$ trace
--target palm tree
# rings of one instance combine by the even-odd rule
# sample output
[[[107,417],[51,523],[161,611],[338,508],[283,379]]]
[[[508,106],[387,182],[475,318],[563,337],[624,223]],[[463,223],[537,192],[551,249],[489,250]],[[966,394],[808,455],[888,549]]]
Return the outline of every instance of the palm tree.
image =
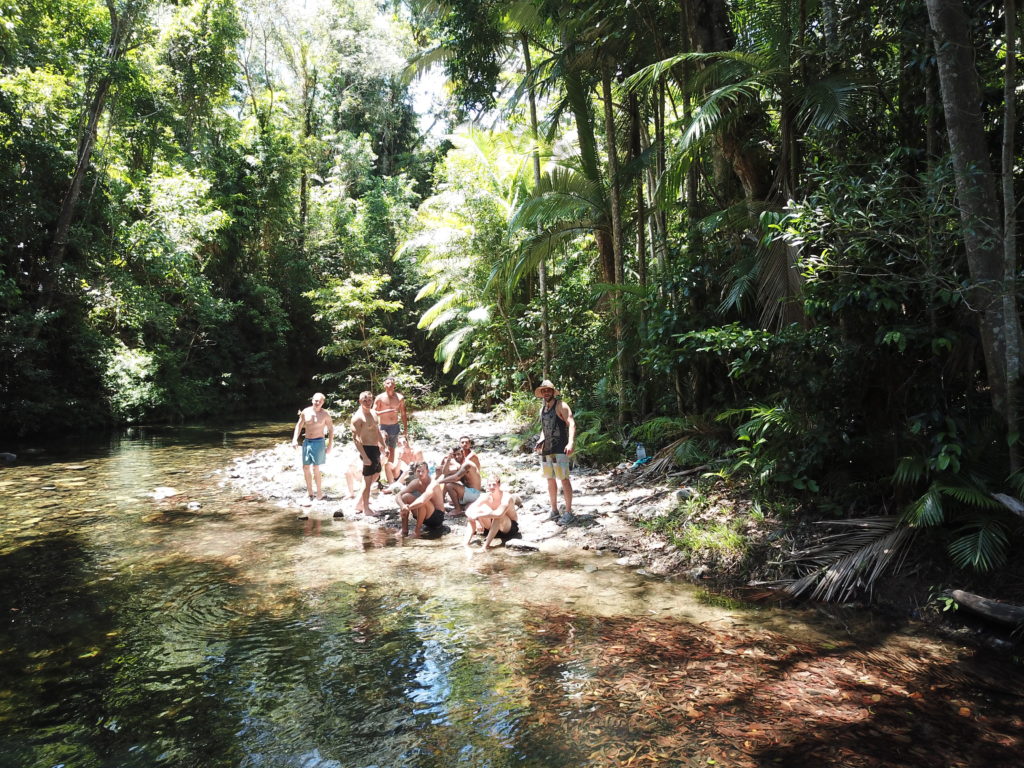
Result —
[[[490,133],[466,127],[451,137],[455,148],[447,157],[447,181],[419,208],[419,231],[401,246],[400,252],[417,252],[426,280],[416,299],[432,298],[434,302],[422,315],[418,325],[431,333],[444,332],[435,353],[447,373],[456,363],[467,363],[467,351],[477,333],[500,332],[501,337],[492,348],[509,350],[508,369],[519,371],[529,378],[532,362],[521,352],[509,310],[518,299],[517,282],[493,279],[516,246],[509,238],[509,222],[525,191],[527,171],[525,141],[508,133]],[[471,379],[481,368],[481,360],[472,360],[456,379]],[[472,179],[472,189],[468,183],[459,179]]]
[[[830,131],[846,120],[857,87],[852,78],[837,73],[810,80],[799,61],[797,44],[808,21],[801,17],[794,19],[793,0],[775,0],[744,5],[736,17],[741,24],[735,36],[730,28],[721,29],[724,16],[713,14],[693,24],[716,24],[719,30],[697,30],[693,37],[704,50],[682,52],[646,67],[626,80],[626,89],[650,95],[665,85],[665,75],[689,64],[694,71],[689,81],[669,90],[682,100],[692,95],[697,101],[689,117],[667,127],[680,131],[661,181],[660,204],[673,201],[702,151],[712,147],[726,157],[743,190],[743,199],[715,216],[745,232],[757,232],[759,259],[737,275],[732,301],[738,301],[746,286],[754,287],[762,309],[761,322],[766,325],[798,319],[799,314],[788,300],[798,295],[800,280],[795,268],[798,254],[770,234],[763,224],[777,221],[785,202],[798,193],[799,138],[808,131]],[[753,134],[769,125],[771,115],[776,115],[779,142],[774,174],[768,156],[756,149],[764,143]],[[706,50],[729,42],[736,46],[730,50]]]

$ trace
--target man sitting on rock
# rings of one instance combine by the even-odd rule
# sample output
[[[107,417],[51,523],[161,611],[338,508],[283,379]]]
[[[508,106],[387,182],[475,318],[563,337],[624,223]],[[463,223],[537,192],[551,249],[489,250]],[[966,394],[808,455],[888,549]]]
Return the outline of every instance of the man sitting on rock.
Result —
[[[444,475],[441,480],[444,484],[445,492],[452,502],[454,509],[451,516],[461,516],[463,512],[463,505],[467,505],[476,501],[482,493],[482,481],[479,466],[479,458],[470,451],[472,455],[466,458],[462,445],[453,448],[450,454],[454,462],[458,462],[456,471]]]
[[[465,514],[468,522],[465,544],[469,544],[475,534],[486,534],[484,549],[489,548],[493,539],[497,538],[503,543],[520,536],[516,507],[519,500],[517,494],[506,494],[501,487],[500,477],[494,476],[488,480],[486,493],[467,507]]]
[[[435,532],[440,532],[444,519],[443,485],[439,478],[431,478],[428,466],[425,462],[416,462],[410,468],[411,480],[398,496],[399,507],[401,519],[401,530],[403,538],[409,535],[409,516],[413,516],[415,520],[413,538],[419,537],[424,526]]]

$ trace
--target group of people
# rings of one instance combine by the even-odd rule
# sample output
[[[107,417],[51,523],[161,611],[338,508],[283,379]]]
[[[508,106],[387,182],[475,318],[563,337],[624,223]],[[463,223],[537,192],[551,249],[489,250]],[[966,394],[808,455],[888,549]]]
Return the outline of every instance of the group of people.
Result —
[[[519,536],[517,507],[523,504],[519,496],[505,491],[498,476],[489,477],[485,487],[479,455],[473,450],[473,440],[465,435],[449,450],[433,471],[409,438],[406,399],[396,389],[396,380],[391,377],[384,380],[384,391],[375,396],[368,390],[359,395],[359,406],[351,418],[352,442],[362,466],[362,481],[354,511],[373,518],[381,515],[370,507],[371,492],[375,485],[394,497],[399,509],[402,537],[408,536],[411,521],[415,538],[426,530],[439,533],[447,516],[465,516],[467,523],[466,545],[477,535],[484,536],[484,547],[488,549],[495,538],[504,543]],[[535,395],[544,401],[539,414],[542,428],[534,449],[541,456],[542,476],[547,480],[551,518],[565,525],[572,521],[573,494],[570,473],[576,430],[572,412],[550,380],[544,380],[535,390]],[[325,396],[318,392],[311,397],[311,406],[300,410],[291,445],[300,450],[308,501],[324,499],[321,469],[333,447],[334,427],[330,414],[324,409]],[[564,498],[564,512],[558,509],[558,484]],[[451,509],[446,513],[446,498]]]

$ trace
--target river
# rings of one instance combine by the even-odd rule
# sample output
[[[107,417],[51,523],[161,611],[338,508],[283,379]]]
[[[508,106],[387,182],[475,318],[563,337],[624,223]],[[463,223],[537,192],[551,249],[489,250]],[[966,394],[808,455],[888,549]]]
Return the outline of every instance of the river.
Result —
[[[810,613],[738,606],[683,584],[647,577],[596,553],[470,554],[452,539],[404,541],[388,528],[349,519],[324,522],[316,536],[291,512],[226,486],[221,471],[235,456],[279,442],[291,425],[257,424],[227,431],[204,428],[139,429],[93,446],[23,452],[17,464],[0,470],[0,580],[4,614],[0,637],[0,766],[77,768],[175,766],[332,767],[714,765],[968,766],[1020,765],[1024,748],[1019,668],[1009,660],[988,659],[973,650],[860,618],[856,630],[835,622],[814,623]]]

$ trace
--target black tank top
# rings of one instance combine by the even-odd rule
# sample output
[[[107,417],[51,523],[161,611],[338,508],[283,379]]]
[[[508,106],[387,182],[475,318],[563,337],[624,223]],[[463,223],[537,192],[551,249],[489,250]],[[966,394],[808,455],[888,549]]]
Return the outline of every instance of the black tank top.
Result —
[[[556,397],[550,408],[544,407],[541,412],[541,420],[544,437],[544,442],[542,450],[543,454],[557,454],[564,453],[568,442],[568,427],[567,422],[557,415],[556,409],[559,401]]]

